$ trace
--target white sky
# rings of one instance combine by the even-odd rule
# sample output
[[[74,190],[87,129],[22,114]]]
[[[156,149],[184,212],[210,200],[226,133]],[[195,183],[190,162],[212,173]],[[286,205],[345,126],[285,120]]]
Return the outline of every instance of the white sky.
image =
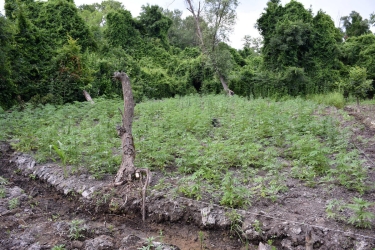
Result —
[[[363,18],[369,19],[371,13],[375,12],[375,0],[297,0],[300,2],[307,8],[311,6],[314,13],[321,9],[331,16],[337,28],[339,25],[339,20],[341,16],[348,16],[352,10],[359,12]],[[238,49],[242,48],[243,42],[242,40],[245,35],[250,35],[253,37],[258,37],[259,35],[258,31],[254,28],[254,25],[266,6],[267,0],[259,0],[255,1],[247,0],[239,0],[240,3],[237,9],[237,23],[230,37],[231,43],[230,41],[231,46]],[[171,10],[178,9],[183,11],[185,16],[189,14],[186,9],[185,0],[118,0],[117,1],[122,2],[126,9],[130,10],[133,16],[134,17],[138,16],[142,5],[146,5],[148,3],[151,5],[158,5],[163,8]],[[101,0],[75,0],[76,5],[89,4],[97,2],[101,3]],[[0,10],[3,15],[4,0],[0,0]],[[284,5],[290,1],[288,0],[281,0],[282,4]],[[375,32],[374,27],[371,31]]]

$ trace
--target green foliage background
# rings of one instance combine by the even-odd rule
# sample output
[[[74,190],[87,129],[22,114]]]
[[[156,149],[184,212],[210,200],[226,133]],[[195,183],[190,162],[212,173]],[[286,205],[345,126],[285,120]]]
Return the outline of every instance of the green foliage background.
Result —
[[[270,0],[256,24],[263,38],[263,47],[257,39],[257,46],[253,48],[246,41],[243,49],[237,50],[229,46],[223,39],[219,40],[209,57],[215,57],[215,65],[201,51],[195,32],[195,24],[192,16],[182,17],[182,12],[178,10],[164,10],[156,5],[144,5],[139,16],[135,17],[119,2],[111,0],[77,7],[72,0],[27,1],[5,0],[5,16],[0,16],[0,71],[1,83],[0,88],[1,106],[5,109],[30,101],[43,104],[49,103],[60,104],[83,100],[82,90],[88,91],[92,97],[106,96],[111,97],[122,95],[118,84],[112,81],[111,76],[114,71],[123,70],[131,77],[135,96],[137,102],[148,99],[157,99],[195,93],[220,93],[222,89],[220,82],[215,75],[215,69],[219,69],[227,81],[230,89],[240,96],[281,98],[285,96],[307,96],[313,94],[324,94],[334,91],[354,94],[354,87],[350,87],[349,77],[352,67],[365,68],[367,80],[373,85],[375,77],[375,37],[368,28],[372,23],[354,11],[347,16],[342,17],[343,29],[336,28],[331,17],[321,10],[315,14],[297,1],[292,1],[284,5],[278,0]],[[202,17],[200,25],[204,34],[216,33],[207,15],[206,20]],[[373,95],[366,88],[363,96]],[[228,29],[231,19],[227,22],[222,29]],[[216,6],[216,1],[210,1]]]

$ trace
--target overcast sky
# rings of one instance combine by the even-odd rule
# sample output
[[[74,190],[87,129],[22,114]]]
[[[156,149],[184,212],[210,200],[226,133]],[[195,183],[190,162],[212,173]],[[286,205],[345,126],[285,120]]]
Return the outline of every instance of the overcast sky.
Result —
[[[341,16],[349,15],[352,10],[359,12],[363,18],[369,19],[371,13],[375,12],[375,0],[298,0],[307,8],[311,7],[314,13],[321,9],[330,15],[337,28],[339,25],[339,21]],[[238,49],[242,48],[243,42],[242,40],[245,35],[250,35],[253,37],[258,37],[259,35],[258,31],[254,28],[254,24],[261,14],[266,6],[267,0],[240,0],[240,3],[237,9],[237,23],[230,38],[231,42],[230,41],[231,46]],[[119,0],[117,1],[122,2],[126,9],[130,10],[133,16],[134,17],[138,16],[142,5],[147,5],[148,2],[151,5],[158,5],[165,9],[173,10],[178,9],[183,11],[186,16],[188,13],[184,0]],[[102,0],[75,0],[76,6],[98,2]],[[3,8],[4,4],[4,0],[0,0],[0,8],[2,13],[4,14]],[[290,1],[288,0],[281,0],[282,4],[284,5]],[[371,29],[375,32],[374,28]]]

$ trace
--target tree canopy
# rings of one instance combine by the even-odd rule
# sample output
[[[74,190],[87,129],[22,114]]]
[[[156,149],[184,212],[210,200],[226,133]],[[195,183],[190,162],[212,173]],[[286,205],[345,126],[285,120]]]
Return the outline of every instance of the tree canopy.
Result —
[[[5,0],[5,16],[0,16],[0,104],[4,109],[30,101],[36,105],[48,103],[63,103],[84,100],[82,90],[88,91],[92,97],[103,96],[113,97],[121,95],[121,88],[111,78],[113,71],[126,71],[132,79],[135,102],[151,98],[162,98],[193,93],[220,93],[224,87],[238,95],[250,97],[280,97],[285,95],[300,96],[337,90],[337,86],[349,85],[348,80],[357,71],[374,82],[375,76],[375,39],[369,28],[375,24],[374,14],[365,20],[356,10],[341,18],[342,28],[336,28],[331,17],[321,9],[315,14],[295,0],[283,5],[280,0],[270,0],[255,24],[262,38],[245,37],[243,49],[235,49],[228,44],[236,21],[238,0],[202,0],[201,5],[195,0],[196,7],[187,5],[192,14],[184,17],[181,10],[168,10],[156,5],[144,5],[139,16],[134,17],[121,2],[110,0],[92,4],[85,4],[78,7],[70,0],[27,1]]]

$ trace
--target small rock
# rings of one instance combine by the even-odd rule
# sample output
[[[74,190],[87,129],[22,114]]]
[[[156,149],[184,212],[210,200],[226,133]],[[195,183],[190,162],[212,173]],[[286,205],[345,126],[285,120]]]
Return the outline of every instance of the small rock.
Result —
[[[144,241],[140,237],[133,235],[129,235],[127,236],[121,240],[121,248],[120,246],[119,250],[137,250],[142,248]]]
[[[355,249],[359,250],[363,250],[367,248],[366,247],[368,244],[364,241],[360,241],[355,243],[356,248]]]
[[[302,232],[302,229],[299,227],[295,228],[291,228],[291,232],[298,235],[299,234]]]
[[[281,242],[281,247],[282,245],[283,249],[291,250],[293,249],[292,244],[292,242],[291,241],[287,239],[283,239]]]
[[[202,223],[205,226],[214,226],[215,224],[215,218],[211,213],[211,207],[206,207],[201,209]]]
[[[114,246],[112,237],[104,235],[102,235],[93,239],[87,240],[85,242],[85,250],[106,250],[113,249]]]
[[[124,238],[123,238],[121,242],[121,246],[125,248],[124,249],[127,247],[135,246],[140,240],[141,242],[141,238],[137,237],[139,236],[131,235],[129,235]]]
[[[267,244],[264,244],[260,242],[259,245],[258,250],[270,250],[273,248]]]
[[[38,243],[40,242],[38,242],[33,244],[26,250],[40,250],[41,248],[40,244]]]
[[[17,186],[14,187],[9,189],[8,190],[10,196],[10,200],[12,198],[14,198],[18,197],[22,195],[24,191],[20,188]]]
[[[262,229],[260,228],[254,228],[255,220],[254,218],[248,218],[243,222],[242,227],[243,234],[245,238],[251,241],[254,240],[260,240],[262,239],[261,235],[261,231],[258,229]]]
[[[73,248],[82,249],[84,245],[84,243],[80,241],[72,241],[72,246]]]
[[[176,247],[178,246],[162,243],[158,242],[154,242],[152,243],[155,249],[156,248],[163,250],[180,250],[180,248]]]

